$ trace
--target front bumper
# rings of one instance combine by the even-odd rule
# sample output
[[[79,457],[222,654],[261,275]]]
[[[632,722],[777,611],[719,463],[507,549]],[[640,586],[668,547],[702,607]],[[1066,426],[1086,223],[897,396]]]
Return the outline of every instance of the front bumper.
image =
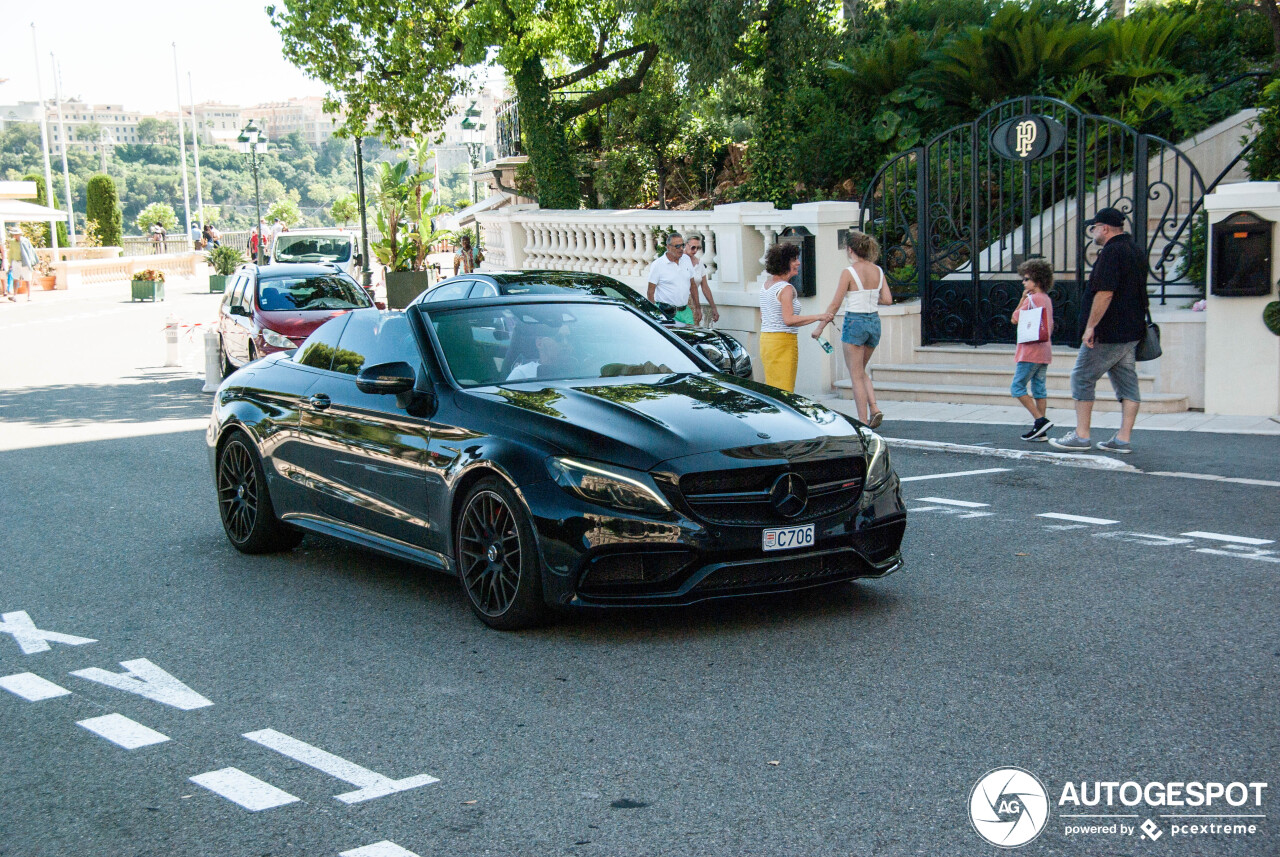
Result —
[[[903,567],[900,548],[907,520],[896,475],[874,493],[865,494],[851,510],[815,520],[815,544],[804,549],[766,552],[762,549],[763,527],[708,524],[677,513],[660,520],[609,511],[577,499],[552,482],[523,487],[522,493],[531,510],[544,568],[544,597],[549,603],[569,607],[687,605],[710,599],[782,592],[862,578],[882,577]]]

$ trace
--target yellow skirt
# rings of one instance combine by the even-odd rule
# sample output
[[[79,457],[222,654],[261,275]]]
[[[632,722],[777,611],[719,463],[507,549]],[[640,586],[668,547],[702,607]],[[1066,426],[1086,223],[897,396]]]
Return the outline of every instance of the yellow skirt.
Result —
[[[794,393],[798,365],[798,335],[782,332],[761,332],[760,337],[760,354],[764,370],[764,380],[766,384]]]

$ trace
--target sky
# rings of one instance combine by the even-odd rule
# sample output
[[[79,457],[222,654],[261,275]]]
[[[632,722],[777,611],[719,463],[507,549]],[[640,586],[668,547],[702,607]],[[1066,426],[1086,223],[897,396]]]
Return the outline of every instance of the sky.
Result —
[[[0,80],[0,105],[37,100],[36,57],[30,24],[35,23],[38,43],[40,84],[47,99],[54,95],[50,52],[57,54],[64,100],[75,97],[91,103],[121,104],[127,109],[145,112],[176,109],[177,94],[172,43],[177,45],[183,105],[189,101],[187,75],[190,70],[195,100],[243,105],[325,93],[325,86],[306,77],[283,58],[280,40],[265,11],[268,0],[214,0],[210,2],[119,0],[0,0]]]

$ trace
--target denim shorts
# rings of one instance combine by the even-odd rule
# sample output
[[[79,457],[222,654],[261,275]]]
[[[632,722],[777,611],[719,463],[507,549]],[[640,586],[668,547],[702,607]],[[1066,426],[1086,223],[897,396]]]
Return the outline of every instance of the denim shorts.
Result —
[[[877,347],[881,337],[881,321],[878,313],[845,313],[841,341],[851,345]]]
[[[1016,398],[1026,395],[1030,386],[1030,394],[1033,399],[1047,399],[1047,388],[1046,381],[1048,365],[1023,361],[1019,361],[1016,365],[1016,369],[1010,390],[1012,396]]]
[[[1081,344],[1071,378],[1072,396],[1076,401],[1094,401],[1097,382],[1104,374],[1108,375],[1118,400],[1141,401],[1135,361],[1136,341],[1124,343],[1096,343],[1092,349]]]

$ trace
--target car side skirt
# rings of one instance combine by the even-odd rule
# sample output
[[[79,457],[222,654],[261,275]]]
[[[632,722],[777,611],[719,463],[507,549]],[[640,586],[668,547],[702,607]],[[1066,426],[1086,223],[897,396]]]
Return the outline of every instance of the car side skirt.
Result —
[[[457,574],[450,557],[397,540],[324,516],[307,513],[284,513],[281,519],[294,526],[347,541],[387,555],[449,573]]]

